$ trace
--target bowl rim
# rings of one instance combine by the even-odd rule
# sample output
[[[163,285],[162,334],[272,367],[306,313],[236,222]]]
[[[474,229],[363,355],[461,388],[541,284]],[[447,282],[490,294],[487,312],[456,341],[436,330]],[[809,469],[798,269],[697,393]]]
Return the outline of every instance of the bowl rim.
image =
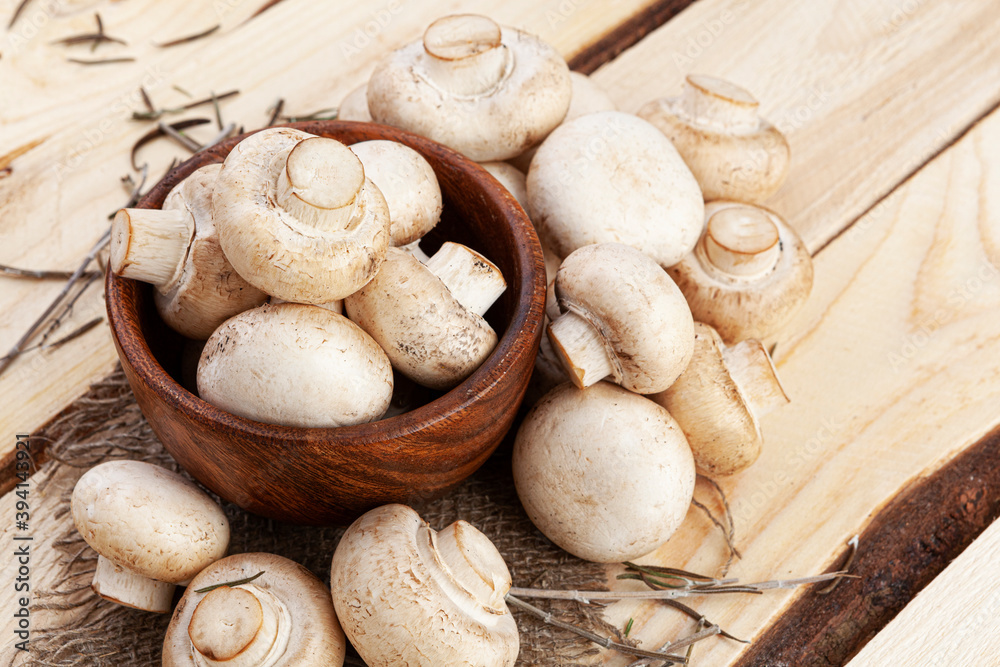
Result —
[[[308,121],[272,126],[297,129],[322,136],[347,133],[374,126],[384,139],[396,141],[416,150],[426,157],[428,153],[465,171],[479,172],[485,195],[509,205],[516,215],[511,219],[516,264],[521,275],[510,321],[488,358],[465,380],[434,400],[395,416],[361,424],[336,427],[296,427],[260,422],[224,411],[189,391],[164,369],[153,353],[141,331],[139,321],[126,316],[127,292],[145,287],[142,283],[106,272],[105,293],[110,328],[120,355],[126,358],[139,379],[166,405],[194,422],[208,427],[220,425],[272,443],[298,443],[335,442],[340,446],[359,446],[414,434],[431,424],[453,417],[476,402],[479,396],[498,384],[515,359],[537,349],[542,333],[545,292],[545,273],[540,243],[530,219],[511,194],[482,167],[463,155],[427,138],[390,126],[349,121]],[[159,208],[169,191],[199,167],[222,160],[239,141],[265,128],[261,128],[229,139],[199,153],[173,168],[136,204],[134,208]],[[526,349],[516,344],[526,331],[531,333],[534,341]],[[441,447],[439,443],[426,442],[425,446]],[[206,156],[218,159],[206,161]]]

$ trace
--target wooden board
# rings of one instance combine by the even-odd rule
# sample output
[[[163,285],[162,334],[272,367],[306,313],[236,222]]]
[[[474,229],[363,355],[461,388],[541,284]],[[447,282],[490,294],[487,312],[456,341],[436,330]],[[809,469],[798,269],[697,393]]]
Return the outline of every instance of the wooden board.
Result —
[[[898,665],[974,665],[984,667],[1000,666],[1000,561],[995,557],[1000,551],[1000,521],[990,527],[849,663],[847,667],[892,667]]]
[[[722,483],[732,503],[743,558],[730,572],[744,580],[764,580],[816,573],[830,566],[848,539],[865,527],[871,517],[914,479],[944,464],[1000,424],[1000,367],[996,352],[1000,343],[1000,167],[995,147],[1000,145],[1000,113],[993,114],[817,255],[815,291],[794,329],[800,333],[777,344],[778,370],[792,403],[763,419],[766,448],[759,462],[743,473]],[[757,596],[704,599],[697,608],[738,637],[753,638],[774,621],[796,594],[790,591]],[[695,513],[669,543],[643,561],[711,573],[725,560],[725,548],[716,531]],[[608,612],[609,620],[622,628],[629,618],[635,619],[632,634],[648,646],[680,634],[691,623],[654,604],[617,604]],[[715,641],[696,650],[700,664],[732,665],[743,647],[733,642]],[[628,664],[617,656],[608,656],[607,665]]]
[[[177,84],[197,97],[239,88],[239,97],[221,103],[226,118],[253,128],[267,122],[269,106],[280,96],[286,99],[285,113],[302,114],[337,105],[345,94],[364,81],[383,52],[419,37],[429,22],[447,12],[478,11],[544,36],[569,57],[594,45],[628,20],[651,11],[651,0],[632,0],[622,3],[476,0],[433,5],[392,1],[376,5],[285,0],[249,21],[262,3],[159,3],[143,0],[129,3],[80,2],[45,19],[36,14],[48,5],[29,6],[0,49],[0,77],[5,82],[0,114],[0,156],[44,140],[12,161],[12,174],[0,179],[0,264],[49,269],[73,269],[107,229],[107,216],[126,201],[119,179],[130,172],[129,150],[150,125],[129,120],[132,111],[144,109],[138,90],[142,84],[158,104],[169,108],[191,100],[173,88]],[[117,360],[106,327],[100,326],[62,347],[22,355],[0,378],[0,433],[32,432],[113,368]],[[4,278],[0,284],[0,350],[7,351],[62,287],[58,282],[40,283]],[[136,54],[137,62],[88,68],[65,62],[66,51],[48,43],[59,37],[91,29],[94,9],[101,10],[108,33],[129,38],[129,47],[102,47],[98,55]],[[98,282],[83,295],[60,331],[67,333],[105,312]],[[158,49],[151,43],[195,32],[219,20],[225,27],[209,38],[171,49]],[[140,161],[149,160],[152,180],[162,174],[177,149],[164,141],[159,148],[143,150]],[[10,462],[13,443],[0,441],[0,464]],[[216,130],[198,128],[190,133],[206,142]],[[27,38],[32,21],[43,25],[37,35]],[[210,107],[184,116],[213,116]],[[659,2],[656,11],[675,3]]]

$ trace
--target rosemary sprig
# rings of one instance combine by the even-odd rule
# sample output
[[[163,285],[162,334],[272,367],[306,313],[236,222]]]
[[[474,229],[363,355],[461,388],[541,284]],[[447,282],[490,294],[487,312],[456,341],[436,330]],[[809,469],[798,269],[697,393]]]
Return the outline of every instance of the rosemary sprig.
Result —
[[[120,38],[109,36],[105,31],[104,25],[99,13],[95,13],[95,17],[97,25],[97,32],[80,34],[53,41],[52,44],[65,45],[72,45],[90,42],[92,53],[102,43],[115,43],[127,46],[127,42]]]
[[[66,58],[67,62],[83,65],[97,65],[123,63],[136,61],[134,57],[118,57],[116,58],[90,59],[92,60],[76,58]]]
[[[163,115],[180,113],[203,105],[216,104],[220,101],[234,96],[239,94],[240,90],[231,90],[224,93],[216,95],[214,94],[206,98],[200,99],[177,107],[160,109],[152,108],[150,111],[142,112],[137,111],[132,113],[132,120],[159,120]],[[153,107],[150,101],[146,106]]]
[[[26,8],[30,1],[31,0],[21,0],[13,13],[11,18],[7,26],[8,31],[11,29],[17,20]]]
[[[154,46],[161,48],[169,48],[191,42],[209,36],[217,31],[221,28],[221,24],[217,24],[212,27],[203,31],[163,43],[154,43]]]
[[[37,280],[58,279],[67,279],[74,273],[71,271],[47,270],[27,269],[0,264],[0,274],[14,278],[20,278]],[[82,273],[81,278],[88,278],[93,275],[100,275],[100,272],[93,271]]]
[[[338,116],[338,108],[326,108],[306,115],[296,116],[279,116],[275,119],[283,122],[299,122],[325,120],[335,120]]]
[[[136,160],[137,153],[141,147],[154,140],[165,135],[159,126],[144,135],[133,145],[130,155],[131,163],[134,170],[139,170]],[[178,131],[204,124],[212,122],[206,118],[196,118],[177,122],[169,125],[171,129]]]
[[[211,585],[200,589],[196,589],[195,592],[200,594],[210,592],[216,589],[224,587],[233,587],[250,583],[266,573],[265,571],[261,571],[256,574],[246,578],[228,582]]]

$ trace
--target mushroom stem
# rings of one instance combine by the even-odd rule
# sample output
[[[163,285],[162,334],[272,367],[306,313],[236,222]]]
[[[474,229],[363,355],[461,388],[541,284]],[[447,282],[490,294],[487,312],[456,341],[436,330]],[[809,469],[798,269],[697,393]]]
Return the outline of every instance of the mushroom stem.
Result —
[[[361,162],[349,148],[337,141],[323,137],[311,137],[296,144],[288,153],[278,178],[277,191],[277,203],[301,223],[323,231],[340,231],[350,229],[364,212],[358,210],[359,195],[365,186],[365,173]]]
[[[188,250],[195,233],[195,221],[186,209],[121,209],[117,213],[112,224],[111,247],[110,255],[112,271],[117,275],[153,284],[167,292],[180,276]]]
[[[440,279],[463,307],[482,316],[506,289],[506,282],[499,268],[479,253],[463,245],[446,241],[435,254],[424,262],[428,269]]]
[[[511,585],[508,569],[501,555],[491,541],[480,531],[464,520],[459,520],[437,533],[437,547],[440,559],[445,563],[457,582],[467,590],[485,607],[501,612],[505,609],[504,597]]]
[[[425,265],[430,258],[420,247],[420,239],[412,242],[398,247],[401,250],[409,254]]]
[[[134,608],[157,613],[166,613],[170,611],[175,585],[150,579],[126,570],[103,556],[99,556],[91,587],[95,594],[110,601]]]
[[[723,362],[744,398],[758,417],[766,414],[776,408],[791,402],[781,384],[771,358],[760,341],[751,339],[724,348],[722,352]]]
[[[774,269],[780,257],[779,230],[766,211],[755,207],[737,205],[720,210],[710,217],[702,241],[702,248],[706,258],[711,265],[726,274],[746,278],[757,278]]]
[[[693,124],[725,130],[732,133],[749,133],[759,129],[760,121],[757,111],[759,103],[748,91],[725,80],[702,75],[688,75],[679,102],[679,109]]]
[[[291,618],[285,605],[270,592],[253,584],[234,587],[223,586],[208,593],[197,605],[188,626],[188,635],[195,653],[195,664],[216,667],[269,667],[276,664],[285,651],[289,643]]]
[[[425,32],[423,40],[424,49],[428,57],[424,59],[427,75],[431,82],[448,93],[458,96],[475,96],[485,94],[495,87],[503,78],[508,66],[508,50],[501,44],[501,27],[486,16],[463,14],[442,17],[430,25]]]
[[[548,330],[548,335],[555,351],[573,383],[579,388],[585,388],[614,373],[614,368],[602,336],[599,332],[587,319],[572,311],[568,311],[550,324]]]

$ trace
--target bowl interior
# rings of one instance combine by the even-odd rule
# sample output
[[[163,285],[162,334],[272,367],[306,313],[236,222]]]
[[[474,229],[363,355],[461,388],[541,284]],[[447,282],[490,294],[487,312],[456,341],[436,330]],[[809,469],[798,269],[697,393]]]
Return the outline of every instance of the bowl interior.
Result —
[[[488,457],[509,427],[527,385],[541,332],[545,285],[541,250],[530,221],[507,191],[475,163],[434,142],[394,128],[372,124],[326,121],[291,125],[299,129],[349,144],[372,139],[393,139],[416,149],[432,164],[441,186],[445,206],[440,224],[420,244],[429,255],[446,239],[463,243],[482,253],[502,270],[509,287],[485,316],[499,336],[497,347],[480,368],[458,386],[445,393],[411,387],[397,374],[401,394],[418,404],[410,411],[372,423],[338,428],[306,429],[265,424],[236,416],[208,404],[185,387],[185,350],[192,357],[192,343],[166,326],[155,311],[151,286],[108,274],[107,291],[109,319],[122,362],[143,411],[167,450],[202,483],[229,500],[258,513],[315,524],[348,518],[378,503],[439,495],[462,480]],[[274,458],[305,470],[304,487],[335,484],[344,487],[341,497],[318,498],[319,508],[289,513],[280,506],[277,479],[261,479],[259,464]],[[199,167],[223,160],[240,137],[198,154],[171,172],[137,206],[158,209],[169,190]],[[483,418],[497,422],[487,427],[478,422]]]

